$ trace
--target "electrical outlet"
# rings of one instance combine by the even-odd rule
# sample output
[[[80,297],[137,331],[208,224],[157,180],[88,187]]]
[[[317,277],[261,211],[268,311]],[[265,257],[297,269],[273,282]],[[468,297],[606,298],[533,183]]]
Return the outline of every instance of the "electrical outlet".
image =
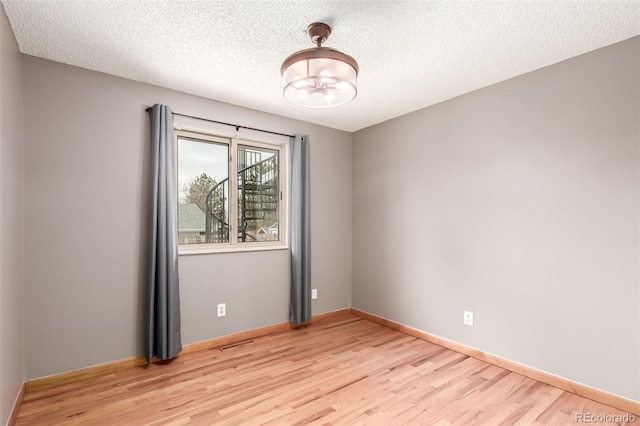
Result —
[[[222,303],[217,305],[217,317],[221,317],[226,316],[226,303]]]
[[[316,299],[318,298],[318,294],[317,289],[312,289],[311,297],[312,299]]]
[[[473,312],[469,311],[464,311],[464,324],[469,326],[473,326]]]

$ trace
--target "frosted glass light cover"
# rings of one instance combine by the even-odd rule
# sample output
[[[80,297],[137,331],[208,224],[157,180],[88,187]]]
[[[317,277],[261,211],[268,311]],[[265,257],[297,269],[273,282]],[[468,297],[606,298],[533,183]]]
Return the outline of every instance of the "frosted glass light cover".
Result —
[[[306,107],[317,108],[331,107],[344,104],[354,99],[357,94],[357,70],[346,62],[330,57],[319,57],[307,58],[303,57],[291,63],[282,70],[284,85],[283,93],[286,99],[294,104]]]

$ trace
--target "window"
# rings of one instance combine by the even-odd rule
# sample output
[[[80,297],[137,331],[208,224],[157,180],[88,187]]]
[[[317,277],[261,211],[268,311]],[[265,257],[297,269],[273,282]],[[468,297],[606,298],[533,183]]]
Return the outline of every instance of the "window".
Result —
[[[234,138],[219,137],[179,131],[176,134],[177,147],[178,217],[178,234],[181,253],[276,248],[285,246],[284,223],[284,204],[283,165],[284,147]]]

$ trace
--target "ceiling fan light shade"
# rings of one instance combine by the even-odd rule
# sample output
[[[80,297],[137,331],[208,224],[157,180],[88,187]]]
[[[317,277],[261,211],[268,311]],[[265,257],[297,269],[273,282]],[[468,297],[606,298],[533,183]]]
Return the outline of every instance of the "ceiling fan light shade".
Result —
[[[286,58],[281,67],[284,86],[283,93],[285,98],[290,102],[300,106],[312,108],[323,108],[341,105],[349,102],[357,96],[357,77],[359,69],[356,60],[350,56],[331,48],[319,47],[327,36],[318,37],[313,35],[314,25],[329,28],[324,24],[313,24],[308,27],[311,40],[318,43],[318,47],[299,51]]]

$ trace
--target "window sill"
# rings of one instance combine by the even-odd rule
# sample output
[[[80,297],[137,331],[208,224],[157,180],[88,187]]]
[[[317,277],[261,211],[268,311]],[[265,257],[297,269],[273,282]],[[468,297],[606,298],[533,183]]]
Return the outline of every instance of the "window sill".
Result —
[[[271,245],[263,246],[251,245],[249,246],[237,246],[213,247],[209,246],[205,247],[195,247],[179,246],[179,256],[188,255],[214,254],[235,253],[247,252],[264,251],[285,250],[289,250],[289,245]]]

